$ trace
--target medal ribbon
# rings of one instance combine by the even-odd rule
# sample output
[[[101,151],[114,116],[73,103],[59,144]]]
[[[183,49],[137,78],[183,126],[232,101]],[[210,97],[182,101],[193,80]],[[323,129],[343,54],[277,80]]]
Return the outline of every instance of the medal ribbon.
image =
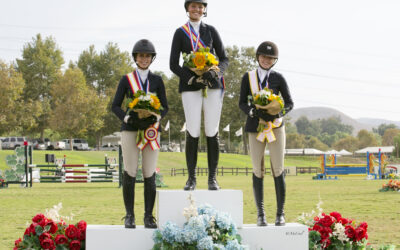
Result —
[[[181,28],[190,40],[192,48],[192,51],[196,52],[200,46],[200,48],[204,48],[205,46],[204,42],[201,40],[200,35],[200,31],[199,34],[196,33],[193,27],[192,28],[189,22],[187,23],[181,27]]]
[[[130,84],[130,85],[132,92],[133,95],[139,90],[143,89],[142,88],[139,82],[134,73],[135,72],[132,72],[126,75]]]
[[[145,82],[146,83],[147,83],[146,89],[144,89],[142,79],[140,77],[140,75],[139,75],[137,70],[135,70],[135,77],[138,84],[139,86],[140,84],[140,89],[145,91],[147,93],[149,92],[149,88],[150,84],[148,78],[148,76]]]

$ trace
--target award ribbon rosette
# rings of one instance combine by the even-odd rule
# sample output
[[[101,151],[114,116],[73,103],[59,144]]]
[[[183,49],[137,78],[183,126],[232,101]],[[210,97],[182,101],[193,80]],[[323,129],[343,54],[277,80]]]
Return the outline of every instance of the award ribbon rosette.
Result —
[[[253,95],[248,97],[253,100],[253,104],[255,105],[257,109],[262,109],[271,115],[277,115],[282,111],[284,114],[284,106],[282,98],[278,95],[273,94],[272,90],[268,88],[268,81],[264,90],[259,83],[256,70],[249,72],[249,78],[250,88]],[[256,139],[263,143],[266,139],[269,144],[270,143],[276,140],[273,129],[281,126],[283,120],[281,117],[275,119],[272,121],[265,121],[259,118],[259,124],[257,129],[258,133]]]
[[[153,151],[154,150],[160,149],[160,146],[157,140],[158,134],[158,132],[159,122],[157,122],[151,126],[144,131],[144,137],[139,140],[137,144],[138,148],[141,150],[143,150],[149,144]]]

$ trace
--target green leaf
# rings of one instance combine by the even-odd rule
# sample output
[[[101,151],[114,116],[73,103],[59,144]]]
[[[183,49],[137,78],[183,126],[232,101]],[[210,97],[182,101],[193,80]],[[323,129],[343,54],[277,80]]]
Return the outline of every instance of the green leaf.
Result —
[[[68,250],[69,248],[64,244],[62,245],[58,245],[56,246],[56,250]]]
[[[39,236],[44,232],[42,227],[39,225],[38,224],[35,228],[35,231],[38,236]]]

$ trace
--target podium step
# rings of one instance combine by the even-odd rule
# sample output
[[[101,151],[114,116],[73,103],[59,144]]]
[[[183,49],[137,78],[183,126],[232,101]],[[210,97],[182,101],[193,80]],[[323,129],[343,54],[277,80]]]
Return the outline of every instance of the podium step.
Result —
[[[265,227],[259,227],[255,224],[245,224],[242,228],[238,229],[238,233],[242,236],[242,244],[248,245],[250,249],[255,250],[263,249],[274,250],[308,250],[308,228],[304,225],[296,223],[286,223],[286,226],[281,226],[269,225]]]
[[[156,207],[156,216],[158,225],[163,225],[168,221],[172,221],[181,227],[186,221],[185,217],[183,215],[184,208],[190,207],[190,201],[188,200],[190,193],[194,199],[197,206],[207,203],[213,206],[217,210],[229,213],[239,229],[243,224],[243,195],[241,190],[232,190],[224,189],[219,191],[199,190],[190,191],[176,190],[157,190]]]
[[[296,223],[287,223],[287,225],[278,227],[271,225],[264,227],[258,227],[252,224],[244,224],[242,228],[238,229],[238,233],[242,236],[242,244],[248,245],[251,250],[269,249],[270,250],[308,250],[308,231],[306,226]],[[146,229],[142,226],[139,226],[135,229],[125,229],[123,225],[88,225],[86,235],[86,249],[91,250],[114,250],[112,249],[125,250],[137,249],[140,250],[151,250],[154,244],[152,238],[154,229]]]

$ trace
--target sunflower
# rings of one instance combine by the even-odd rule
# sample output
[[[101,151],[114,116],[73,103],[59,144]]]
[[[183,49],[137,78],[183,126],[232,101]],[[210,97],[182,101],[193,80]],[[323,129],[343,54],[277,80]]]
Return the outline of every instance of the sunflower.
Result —
[[[201,69],[203,69],[206,64],[206,58],[204,53],[200,52],[196,52],[195,55],[195,57],[193,59],[193,63],[195,64],[196,68]]]
[[[151,95],[151,101],[150,103],[153,108],[157,110],[159,110],[159,109],[161,105],[159,100],[157,96],[153,95]]]
[[[139,98],[135,98],[133,101],[128,104],[128,106],[131,110],[132,109],[136,106],[139,101]]]

